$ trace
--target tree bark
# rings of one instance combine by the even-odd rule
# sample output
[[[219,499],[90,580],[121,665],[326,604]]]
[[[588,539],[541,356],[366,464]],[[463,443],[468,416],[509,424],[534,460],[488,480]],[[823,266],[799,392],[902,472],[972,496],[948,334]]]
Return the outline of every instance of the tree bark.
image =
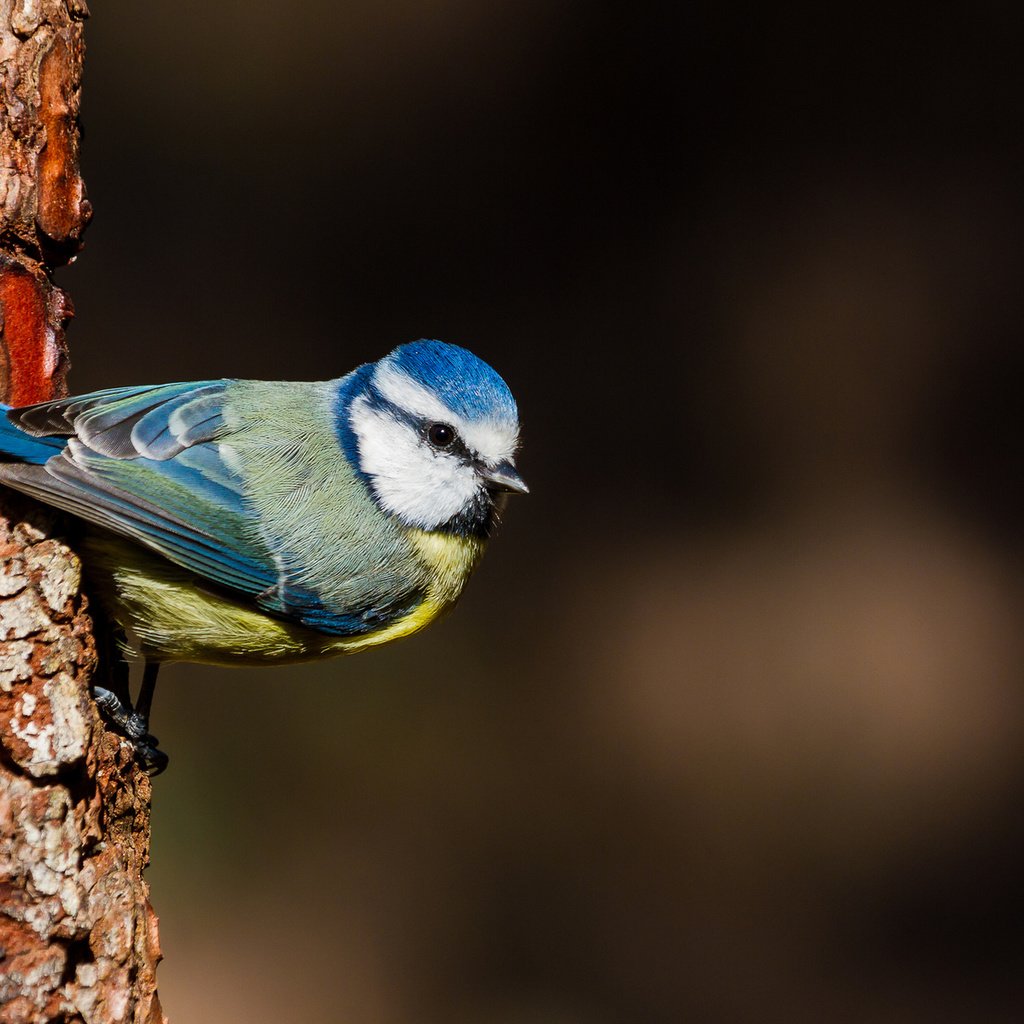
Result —
[[[160,956],[156,922],[142,873],[148,861],[150,780],[136,765],[130,745],[104,729],[88,690],[96,664],[96,649],[78,559],[61,538],[61,516],[0,488],[0,1024],[56,1022],[163,1022],[154,976]],[[83,0],[0,0],[0,400],[18,406],[65,395],[66,352],[63,329],[72,312],[67,296],[52,282],[51,271],[75,257],[91,213],[78,166],[78,115],[87,8]]]

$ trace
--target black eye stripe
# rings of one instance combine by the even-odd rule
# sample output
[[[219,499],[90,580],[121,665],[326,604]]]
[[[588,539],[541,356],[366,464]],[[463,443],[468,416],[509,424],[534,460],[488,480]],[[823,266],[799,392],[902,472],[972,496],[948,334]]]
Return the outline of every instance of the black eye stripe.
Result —
[[[385,397],[371,381],[364,392],[364,397],[370,408],[390,416],[395,422],[407,425],[417,433],[424,443],[439,454],[455,455],[468,465],[478,466],[478,458],[470,449],[453,425],[446,421],[425,419],[421,416],[405,409]],[[454,434],[454,441],[444,447],[439,447],[430,441],[429,430],[434,425],[450,426]]]
[[[447,422],[435,421],[429,421],[421,424],[421,435],[429,446],[438,453],[451,454],[456,455],[465,462],[470,463],[474,460],[466,444],[454,426]],[[439,443],[440,438],[432,436],[439,427],[450,433],[450,440],[448,434],[444,435],[445,443]]]
[[[366,393],[367,400],[372,408],[385,412],[398,422],[407,424],[417,430],[430,447],[439,452],[456,454],[467,462],[472,462],[472,455],[455,427],[446,421],[424,420],[418,416],[402,408],[384,397],[376,388],[371,386]],[[431,431],[437,428],[443,428],[451,432],[451,439],[441,443],[431,437]]]

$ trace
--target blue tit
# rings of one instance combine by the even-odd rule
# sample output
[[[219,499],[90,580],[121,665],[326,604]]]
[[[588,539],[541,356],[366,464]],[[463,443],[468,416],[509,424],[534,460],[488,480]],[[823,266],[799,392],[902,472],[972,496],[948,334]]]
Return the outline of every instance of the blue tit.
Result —
[[[220,380],[112,389],[22,408],[0,407],[0,482],[88,523],[81,546],[83,564],[104,611],[135,636],[147,664],[183,661],[236,665],[297,662],[353,652],[411,635],[454,605],[494,529],[503,494],[528,491],[513,462],[519,439],[518,408],[506,384],[492,368],[464,348],[427,339],[398,347],[376,363],[364,364],[340,379],[315,383]]]

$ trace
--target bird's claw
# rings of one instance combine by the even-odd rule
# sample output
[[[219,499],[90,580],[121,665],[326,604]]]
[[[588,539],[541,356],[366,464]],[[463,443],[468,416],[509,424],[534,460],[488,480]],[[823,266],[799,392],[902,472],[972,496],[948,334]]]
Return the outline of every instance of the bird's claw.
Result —
[[[98,707],[106,720],[125,736],[133,745],[140,766],[149,776],[155,776],[165,770],[169,762],[168,756],[158,748],[158,739],[148,732],[148,722],[145,716],[133,709],[128,708],[112,691],[100,686],[93,686],[93,693]]]
[[[158,775],[167,768],[169,761],[168,755],[157,748],[157,739],[148,734],[141,741],[137,741],[135,745],[136,756],[140,766],[145,773],[151,777]]]

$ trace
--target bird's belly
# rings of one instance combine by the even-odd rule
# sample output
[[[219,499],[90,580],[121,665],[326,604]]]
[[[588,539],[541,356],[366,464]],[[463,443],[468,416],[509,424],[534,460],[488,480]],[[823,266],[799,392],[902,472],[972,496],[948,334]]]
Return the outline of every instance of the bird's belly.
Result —
[[[133,543],[107,533],[90,531],[81,546],[85,570],[91,588],[109,616],[131,631],[145,658],[163,663],[179,661],[229,665],[281,664],[315,660],[358,651],[410,635],[428,625],[455,602],[482,549],[463,543],[440,542],[430,533],[412,539],[419,555],[430,567],[433,581],[424,599],[408,612],[368,632],[353,636],[332,636],[265,613],[228,593],[205,588],[195,575]]]

